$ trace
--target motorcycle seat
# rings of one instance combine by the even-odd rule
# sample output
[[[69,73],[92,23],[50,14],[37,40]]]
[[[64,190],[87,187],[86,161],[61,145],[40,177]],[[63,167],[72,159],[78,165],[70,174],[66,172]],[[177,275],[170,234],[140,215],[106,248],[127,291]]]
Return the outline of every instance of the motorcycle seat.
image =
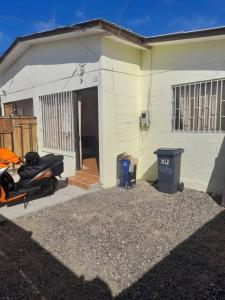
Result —
[[[49,168],[52,170],[59,165],[62,165],[63,167],[63,156],[61,155],[48,154],[40,158],[37,164],[33,165],[26,165],[26,164],[20,167],[18,171],[19,176],[24,179],[31,178],[35,177],[37,174],[46,169]],[[61,173],[62,173],[63,170],[60,169]],[[59,174],[55,174],[53,175],[57,175]]]

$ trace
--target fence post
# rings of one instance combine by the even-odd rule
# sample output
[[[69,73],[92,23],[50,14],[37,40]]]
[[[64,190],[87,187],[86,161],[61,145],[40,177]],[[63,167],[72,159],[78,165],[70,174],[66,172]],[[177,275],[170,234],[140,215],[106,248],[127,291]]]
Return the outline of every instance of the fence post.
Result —
[[[31,120],[30,118],[29,129],[29,137],[30,147],[30,151],[33,151],[33,147],[32,132],[32,127]]]
[[[20,125],[21,140],[21,151],[23,157],[24,155],[24,144],[23,131],[23,127],[24,126]]]
[[[11,129],[10,127],[11,142],[11,149],[13,153],[14,151],[14,134],[13,130],[14,132],[13,127],[12,117],[10,115],[10,125]]]

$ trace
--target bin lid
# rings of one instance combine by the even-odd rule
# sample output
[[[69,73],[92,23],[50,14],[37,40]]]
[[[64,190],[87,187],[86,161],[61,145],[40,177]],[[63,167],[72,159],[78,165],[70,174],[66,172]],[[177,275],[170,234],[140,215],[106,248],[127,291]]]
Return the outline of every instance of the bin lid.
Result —
[[[184,149],[180,148],[160,148],[158,149],[153,153],[159,156],[175,156],[180,154],[184,152]]]

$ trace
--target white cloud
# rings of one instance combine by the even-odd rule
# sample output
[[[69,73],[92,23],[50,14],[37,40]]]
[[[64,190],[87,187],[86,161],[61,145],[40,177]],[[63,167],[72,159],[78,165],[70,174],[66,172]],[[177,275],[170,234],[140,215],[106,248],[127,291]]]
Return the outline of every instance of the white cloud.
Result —
[[[128,21],[127,23],[129,26],[136,27],[140,26],[144,24],[150,23],[151,22],[151,18],[150,15],[146,15],[141,18],[135,18]]]
[[[38,22],[34,25],[34,26],[36,30],[40,32],[45,31],[47,31],[53,29],[54,27],[53,21],[46,22],[42,21]]]
[[[208,28],[213,27],[217,25],[217,21],[216,18],[212,17],[197,15],[199,16],[193,16],[189,18],[185,17],[180,17],[176,18],[169,23],[168,26],[169,28],[174,29],[179,31],[184,30],[192,30]]]
[[[83,11],[79,9],[78,8],[75,12],[75,15],[78,19],[83,20],[86,18],[84,11]]]

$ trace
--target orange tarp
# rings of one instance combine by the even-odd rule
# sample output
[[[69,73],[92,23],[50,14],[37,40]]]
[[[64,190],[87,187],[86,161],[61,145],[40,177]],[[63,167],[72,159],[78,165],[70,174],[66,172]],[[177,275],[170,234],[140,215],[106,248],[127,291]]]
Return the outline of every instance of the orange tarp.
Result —
[[[14,164],[18,164],[20,161],[19,157],[13,152],[9,150],[4,148],[0,148],[0,168],[6,167],[8,164],[12,163]]]

